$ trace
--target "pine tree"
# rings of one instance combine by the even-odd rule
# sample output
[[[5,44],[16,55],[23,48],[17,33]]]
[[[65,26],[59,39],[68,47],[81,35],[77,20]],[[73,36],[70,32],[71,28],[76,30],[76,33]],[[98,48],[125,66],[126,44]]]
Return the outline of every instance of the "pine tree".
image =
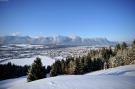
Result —
[[[75,69],[74,74],[79,74],[80,73],[80,69],[79,58],[76,58],[75,63]]]
[[[68,74],[74,74],[75,68],[75,64],[74,60],[70,60],[70,61],[68,65]]]
[[[110,55],[109,50],[105,48],[102,48],[101,53],[102,57],[106,63],[109,59],[110,57]]]
[[[135,39],[132,44],[132,48],[135,48]]]
[[[96,59],[96,64],[97,70],[103,69],[104,65],[103,61],[99,58]],[[109,68],[109,65],[107,63],[107,68]]]
[[[111,45],[108,50],[108,52],[110,56],[114,56],[114,54],[112,50]]]
[[[65,74],[66,73],[65,68],[65,61],[63,60],[61,60],[61,66],[62,74]]]
[[[74,74],[84,74],[84,57],[81,58],[81,57],[77,58],[76,57],[75,64]]]
[[[84,62],[85,60],[84,59],[86,58],[82,57],[81,58],[79,62],[80,67],[79,68],[80,74],[84,74]]]
[[[92,64],[91,57],[92,56],[88,55],[85,57],[84,66],[84,72],[86,73],[91,71],[92,69]]]
[[[62,73],[61,61],[59,60],[55,61],[56,62],[52,65],[51,74],[50,72],[51,76],[55,76],[63,74]]]
[[[124,41],[121,46],[122,51],[123,50],[127,48],[127,45]]]
[[[72,57],[67,57],[65,61],[64,60],[65,69],[64,67],[65,71],[64,69],[65,73],[66,74],[70,74],[71,72],[71,70],[70,70],[73,63],[71,62],[74,62],[74,58]]]
[[[51,66],[49,64],[46,69],[46,73],[50,73],[51,69]]]
[[[116,52],[121,49],[120,43],[119,45],[118,43],[115,47],[115,50]]]
[[[42,66],[42,64],[41,59],[37,57],[35,61],[34,59],[34,63],[32,63],[32,64],[29,70],[28,69],[28,74],[27,81],[30,82],[36,80],[41,79],[45,77],[46,77],[45,69],[46,68]]]

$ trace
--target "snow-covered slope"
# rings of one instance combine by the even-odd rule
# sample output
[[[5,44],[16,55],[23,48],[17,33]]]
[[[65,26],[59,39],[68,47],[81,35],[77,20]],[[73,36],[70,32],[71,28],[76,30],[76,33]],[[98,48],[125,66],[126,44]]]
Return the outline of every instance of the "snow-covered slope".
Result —
[[[3,64],[8,64],[6,63],[10,62],[16,65],[21,65],[22,66],[27,65],[31,65],[34,61],[36,58],[37,57],[41,58],[41,60],[43,64],[44,65],[48,66],[46,65],[52,65],[55,61],[56,60],[46,56],[42,56],[38,55],[40,56],[35,56],[31,58],[23,58],[17,59],[7,60],[3,62],[0,63]]]
[[[128,66],[123,66],[114,68],[106,69],[108,70],[103,70],[99,71],[86,74],[87,75],[107,75],[120,76],[134,76],[135,78],[135,65],[126,65]]]
[[[97,72],[90,73],[83,75],[66,75],[54,77],[48,78],[43,79],[27,83],[25,78],[23,77],[16,79],[12,79],[8,80],[0,81],[0,89],[135,89],[135,65],[126,65],[128,66],[123,66],[106,70],[97,71]]]
[[[24,84],[28,82],[27,81],[26,76],[23,76],[23,77],[11,79],[4,80],[0,81],[0,89],[7,89],[16,85]]]

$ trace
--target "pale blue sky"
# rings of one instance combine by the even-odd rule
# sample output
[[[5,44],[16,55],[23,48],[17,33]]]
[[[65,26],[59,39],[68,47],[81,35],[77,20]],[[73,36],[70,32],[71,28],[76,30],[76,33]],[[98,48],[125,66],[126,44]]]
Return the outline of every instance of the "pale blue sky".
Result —
[[[134,37],[135,39],[135,0],[10,0],[6,1],[2,0],[1,2],[0,0],[0,35],[7,35],[16,34],[32,36],[53,36],[60,35],[71,36],[75,35],[83,37],[87,37],[91,38],[96,37],[105,37],[109,39],[110,40],[119,40],[117,41],[124,40],[133,40]]]

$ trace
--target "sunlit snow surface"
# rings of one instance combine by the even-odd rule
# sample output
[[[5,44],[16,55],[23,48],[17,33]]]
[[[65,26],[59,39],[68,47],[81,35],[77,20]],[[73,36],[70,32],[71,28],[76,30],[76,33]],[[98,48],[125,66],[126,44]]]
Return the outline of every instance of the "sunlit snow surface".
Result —
[[[31,82],[26,82],[26,77],[22,77],[14,79],[11,79],[0,81],[0,89],[135,89],[135,65],[126,65],[128,66],[123,66],[115,68],[112,68],[107,70],[103,70],[86,74],[84,75],[64,75],[55,77],[47,78]]]
[[[27,65],[31,65],[34,61],[36,58],[37,57],[41,58],[41,60],[44,66],[45,65],[48,66],[46,65],[51,65],[55,62],[55,58],[51,58],[46,56],[42,56],[38,55],[40,56],[35,56],[31,58],[26,58],[14,59],[5,61],[0,64],[8,64],[6,63],[10,62],[16,65],[21,65],[22,66]]]

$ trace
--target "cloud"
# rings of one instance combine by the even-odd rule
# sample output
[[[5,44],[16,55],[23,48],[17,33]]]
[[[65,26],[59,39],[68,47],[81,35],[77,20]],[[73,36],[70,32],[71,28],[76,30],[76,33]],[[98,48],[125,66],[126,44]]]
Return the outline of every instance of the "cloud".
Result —
[[[20,32],[14,32],[10,35],[15,36],[19,36],[20,34]]]

